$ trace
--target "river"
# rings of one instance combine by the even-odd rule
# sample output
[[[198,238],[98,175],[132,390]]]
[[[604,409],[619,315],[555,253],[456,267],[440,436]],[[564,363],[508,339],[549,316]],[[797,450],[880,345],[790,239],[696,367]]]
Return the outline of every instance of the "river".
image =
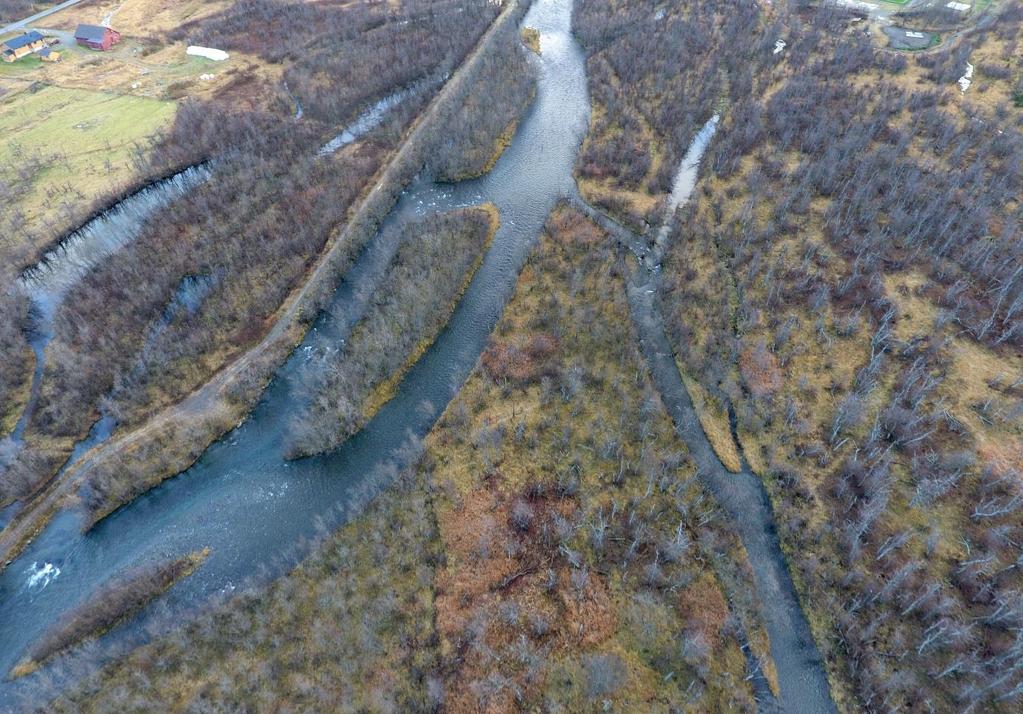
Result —
[[[345,315],[342,321],[321,317],[278,373],[247,420],[207,450],[194,466],[111,515],[86,534],[80,533],[81,517],[72,511],[62,512],[0,576],[0,670],[9,671],[37,636],[114,575],[138,565],[210,546],[212,553],[196,573],[175,585],[161,600],[161,606],[180,613],[219,594],[229,593],[265,564],[275,573],[294,560],[296,546],[323,528],[332,529],[359,510],[348,506],[364,502],[418,456],[414,444],[426,434],[473,368],[514,289],[519,271],[558,198],[577,198],[572,165],[588,124],[589,111],[584,56],[571,34],[571,0],[536,0],[522,24],[539,29],[542,54],[534,59],[539,71],[536,99],[521,122],[512,143],[486,177],[453,185],[439,185],[420,177],[403,194],[379,232],[353,266],[324,315]],[[483,262],[443,332],[404,379],[396,395],[362,431],[333,453],[289,462],[282,457],[282,436],[293,405],[291,382],[310,352],[340,343],[361,316],[397,245],[388,229],[403,220],[488,201],[497,205],[502,223]],[[791,583],[762,485],[747,471],[737,476],[725,475],[698,426],[674,365],[653,296],[663,243],[655,239],[648,270],[638,268],[629,300],[658,386],[678,428],[727,516],[742,536],[753,567],[781,683],[782,704],[790,711],[833,711],[823,669]],[[712,126],[697,137],[680,170],[671,199],[678,206],[691,192],[700,155],[714,130]],[[11,703],[30,686],[30,678],[0,685],[0,702]],[[643,255],[649,250],[644,241],[619,229],[617,235]],[[112,634],[123,638],[142,633],[139,619]]]
[[[174,586],[163,599],[170,608],[186,608],[233,587],[279,556],[286,559],[299,541],[315,534],[318,519],[331,528],[342,521],[345,504],[364,489],[378,487],[414,456],[406,447],[410,439],[424,436],[473,368],[516,283],[518,273],[557,199],[574,192],[573,162],[588,123],[589,108],[583,55],[570,34],[571,3],[565,0],[537,0],[524,21],[541,32],[542,55],[535,60],[539,69],[537,96],[512,141],[492,171],[479,179],[451,186],[419,179],[404,193],[386,223],[488,201],[500,209],[501,227],[455,313],[433,346],[406,376],[397,394],[358,435],[332,454],[287,463],[282,457],[282,434],[291,401],[289,379],[322,336],[340,340],[348,326],[319,323],[287,361],[247,421],[208,449],[193,467],[113,514],[83,536],[78,513],[63,511],[0,575],[0,669],[7,672],[23,655],[27,646],[64,613],[87,599],[96,588],[124,569],[209,546],[212,554],[197,572]],[[393,246],[373,239],[333,298],[349,323],[360,313],[359,303]],[[22,682],[0,689],[0,699],[13,700]]]

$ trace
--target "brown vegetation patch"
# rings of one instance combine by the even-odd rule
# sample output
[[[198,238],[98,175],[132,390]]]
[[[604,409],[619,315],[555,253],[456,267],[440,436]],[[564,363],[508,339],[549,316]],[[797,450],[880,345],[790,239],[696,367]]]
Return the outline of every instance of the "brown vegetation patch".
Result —
[[[591,575],[582,588],[574,587],[571,583],[572,571],[564,567],[559,574],[559,595],[562,600],[564,621],[563,635],[573,640],[576,646],[591,647],[606,641],[611,635],[617,625],[617,615],[610,600],[602,577]]]
[[[512,660],[524,641],[542,651],[574,650],[598,645],[612,636],[618,621],[602,577],[572,568],[552,533],[578,509],[575,502],[542,485],[533,484],[520,494],[502,492],[500,471],[485,477],[482,486],[457,499],[457,503],[438,512],[439,532],[446,551],[447,563],[436,575],[436,620],[443,651],[450,667],[445,700],[451,711],[509,711],[525,690],[540,686],[545,676],[538,662],[530,666],[527,662],[501,667],[504,683],[499,688],[493,680],[494,660]]]
[[[1015,477],[1023,486],[1023,440],[1009,437],[1002,441],[986,440],[979,444],[977,450],[983,468],[989,469],[993,475],[1001,478],[1008,477]]]
[[[721,634],[729,615],[729,608],[718,584],[710,578],[703,577],[681,591],[678,606],[683,617],[702,637],[714,650],[721,645]]]
[[[755,346],[743,348],[739,356],[739,365],[742,376],[747,387],[755,398],[762,398],[773,394],[782,386],[782,376],[776,356],[767,349],[765,343],[761,340]]]
[[[437,511],[446,564],[437,574],[437,622],[442,644],[446,708],[457,711],[531,710],[552,705],[580,712],[605,699],[626,710],[657,710],[679,701],[694,676],[708,688],[694,699],[709,710],[745,701],[746,689],[733,686],[742,677],[743,657],[733,637],[719,636],[717,649],[699,646],[683,655],[679,646],[686,633],[703,631],[704,626],[681,615],[675,593],[703,576],[720,587],[713,570],[689,557],[698,531],[693,521],[707,502],[688,489],[697,488],[668,418],[649,383],[632,333],[622,276],[606,235],[575,211],[562,206],[554,210],[537,250],[530,256],[488,350],[427,441],[436,461]],[[725,536],[718,545],[723,552],[737,545]],[[543,376],[542,363],[558,364],[558,369]]]
[[[494,381],[510,381],[521,387],[538,382],[544,376],[553,377],[557,375],[559,366],[558,353],[559,344],[557,338],[550,334],[531,335],[520,347],[509,341],[493,338],[481,358],[483,367]]]

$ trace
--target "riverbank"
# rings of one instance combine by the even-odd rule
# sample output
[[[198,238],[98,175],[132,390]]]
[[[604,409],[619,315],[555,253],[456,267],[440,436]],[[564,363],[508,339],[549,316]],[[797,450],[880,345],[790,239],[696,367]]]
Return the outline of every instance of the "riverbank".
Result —
[[[450,318],[472,281],[493,241],[494,236],[500,226],[500,217],[498,209],[492,204],[485,204],[479,208],[487,213],[489,226],[484,243],[473,263],[466,272],[463,281],[448,303],[439,322],[439,327],[431,335],[420,340],[409,354],[402,366],[387,379],[374,388],[364,404],[363,410],[364,420],[367,424],[381,408],[397,394],[398,387],[409,371],[434,343],[440,331]]]
[[[747,675],[741,644],[723,625],[733,615],[753,632],[757,655],[766,658],[766,638],[747,610],[731,611],[717,571],[719,566],[743,581],[742,547],[704,507],[711,502],[699,487],[688,454],[678,450],[671,424],[647,378],[629,317],[624,266],[615,246],[600,229],[563,203],[554,210],[479,363],[424,443],[436,492],[434,503],[444,560],[437,573],[435,603],[446,702],[455,710],[509,702],[515,691],[524,709],[545,700],[578,712],[604,700],[625,711],[687,702],[692,708],[711,711],[755,706]],[[499,678],[506,686],[484,697],[472,683]]]
[[[33,646],[28,657],[17,665],[10,673],[10,678],[19,678],[32,673],[43,664],[60,653],[89,639],[95,639],[138,611],[181,579],[191,575],[209,555],[209,548],[165,562],[141,566],[118,577],[79,608],[68,613]]]
[[[479,177],[489,172],[509,145],[521,118],[529,109],[536,94],[536,77],[535,64],[531,62],[518,26],[507,26],[495,44],[495,49],[484,61],[479,73],[448,128],[442,151],[428,163],[439,182],[455,183]]]

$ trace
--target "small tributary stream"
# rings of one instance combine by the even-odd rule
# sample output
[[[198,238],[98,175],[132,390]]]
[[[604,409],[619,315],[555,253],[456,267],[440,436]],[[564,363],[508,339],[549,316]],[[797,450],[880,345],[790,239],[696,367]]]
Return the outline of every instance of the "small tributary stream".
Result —
[[[24,272],[19,279],[18,287],[26,292],[31,304],[30,344],[36,357],[29,400],[12,433],[7,438],[20,442],[38,399],[40,382],[45,365],[45,350],[53,335],[53,322],[57,310],[70,290],[92,269],[136,238],[145,222],[153,213],[209,178],[210,170],[204,165],[191,167],[136,192],[90,221],[45,253],[39,263]]]
[[[667,246],[677,209],[688,200],[696,184],[700,161],[720,121],[716,114],[696,135],[677,172],[663,222],[649,250],[642,239],[584,205],[584,209],[640,258],[628,284],[630,311],[641,342],[641,348],[663,402],[698,469],[700,479],[714,496],[731,526],[739,533],[752,569],[780,689],[779,707],[786,712],[835,712],[825,668],[799,600],[777,535],[772,505],[763,484],[744,461],[741,473],[728,473],[708,441],[683,381],[666,330],[658,299],[663,254]]]

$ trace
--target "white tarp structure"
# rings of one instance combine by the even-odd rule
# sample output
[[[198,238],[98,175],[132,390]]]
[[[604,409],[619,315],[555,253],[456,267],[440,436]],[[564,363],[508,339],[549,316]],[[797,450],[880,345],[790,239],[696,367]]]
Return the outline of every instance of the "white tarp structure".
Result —
[[[778,39],[775,44],[773,51],[773,54],[777,55],[785,49],[786,45],[786,41],[782,39]]]
[[[223,50],[198,46],[188,46],[186,50],[186,55],[199,56],[215,61],[222,61],[228,59],[229,54]]]
[[[971,9],[971,5],[965,3],[959,2],[953,0],[953,1],[947,3],[946,7],[957,11],[963,13],[967,12]]]

